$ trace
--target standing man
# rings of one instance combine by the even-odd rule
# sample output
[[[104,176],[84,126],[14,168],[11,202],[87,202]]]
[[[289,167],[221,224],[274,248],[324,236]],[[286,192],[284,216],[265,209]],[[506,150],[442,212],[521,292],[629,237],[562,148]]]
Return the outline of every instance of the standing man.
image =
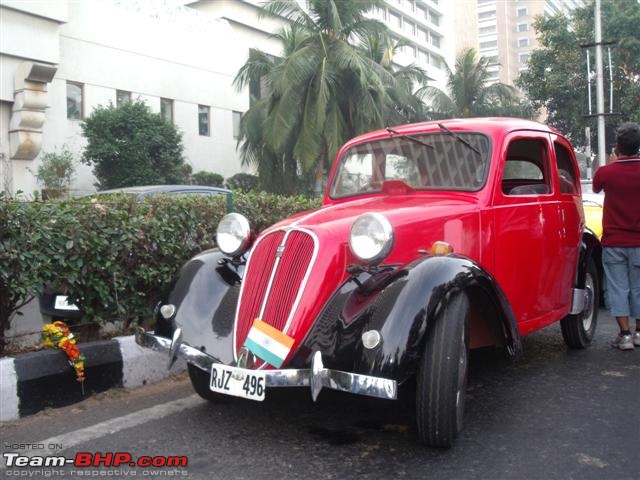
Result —
[[[621,332],[611,346],[624,350],[633,350],[635,345],[640,347],[640,159],[639,155],[640,143],[640,125],[631,122],[620,125],[616,132],[616,146],[608,164],[598,169],[593,180],[593,190],[597,193],[604,189],[605,195],[603,217],[603,233],[602,240],[607,302],[610,314],[616,318]],[[630,332],[630,317],[635,319],[635,333]]]

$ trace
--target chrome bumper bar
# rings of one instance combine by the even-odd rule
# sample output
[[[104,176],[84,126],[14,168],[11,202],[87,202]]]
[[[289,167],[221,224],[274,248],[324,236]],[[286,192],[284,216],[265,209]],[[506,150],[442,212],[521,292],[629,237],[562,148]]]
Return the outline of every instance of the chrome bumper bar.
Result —
[[[397,386],[396,381],[377,377],[323,368],[321,352],[316,351],[312,357],[311,368],[307,369],[288,369],[264,370],[266,387],[310,387],[312,399],[316,400],[322,388],[326,388],[355,394],[387,399],[397,399]],[[213,364],[223,362],[181,341],[181,331],[177,329],[172,339],[156,336],[140,328],[136,333],[135,338],[138,345],[157,351],[169,354],[169,368],[178,356],[183,358],[189,363],[209,373]]]

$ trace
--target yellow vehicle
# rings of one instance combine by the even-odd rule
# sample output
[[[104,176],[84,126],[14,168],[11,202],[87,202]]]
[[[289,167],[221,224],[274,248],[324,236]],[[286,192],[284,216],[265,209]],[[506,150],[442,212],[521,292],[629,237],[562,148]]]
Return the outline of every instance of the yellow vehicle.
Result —
[[[583,199],[583,207],[585,215],[585,222],[586,226],[590,229],[596,234],[598,238],[602,238],[602,220],[603,208],[602,204],[587,199]]]
[[[591,180],[583,180],[581,183],[583,207],[585,215],[585,225],[596,234],[598,238],[602,238],[602,221],[604,198],[604,193],[597,194],[593,192]]]

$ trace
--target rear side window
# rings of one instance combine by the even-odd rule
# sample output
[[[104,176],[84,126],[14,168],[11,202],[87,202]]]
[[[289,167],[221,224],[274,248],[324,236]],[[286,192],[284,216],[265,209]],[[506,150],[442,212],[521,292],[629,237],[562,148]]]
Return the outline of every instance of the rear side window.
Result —
[[[574,164],[569,150],[563,145],[555,141],[554,146],[557,166],[561,193],[577,194],[578,190],[577,183],[577,177],[575,173]]]

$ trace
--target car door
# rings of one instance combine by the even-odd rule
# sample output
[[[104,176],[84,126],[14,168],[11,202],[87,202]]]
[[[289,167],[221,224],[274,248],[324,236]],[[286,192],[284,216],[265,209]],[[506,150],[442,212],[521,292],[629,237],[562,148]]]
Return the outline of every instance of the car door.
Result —
[[[559,238],[560,262],[557,266],[557,288],[554,293],[556,304],[568,314],[572,299],[572,289],[574,285],[578,259],[579,248],[582,237],[582,230],[584,226],[584,217],[582,203],[579,192],[579,173],[573,150],[567,140],[557,135],[551,134],[557,177],[557,184],[558,206],[560,219]]]
[[[511,134],[505,138],[500,157],[501,162],[496,179],[493,202],[494,275],[506,294],[516,315],[521,333],[525,334],[557,319],[559,306],[554,293],[557,280],[557,264],[560,260],[559,238],[560,216],[557,199],[554,193],[554,178],[551,157],[552,148],[548,134],[542,132],[520,131]]]

